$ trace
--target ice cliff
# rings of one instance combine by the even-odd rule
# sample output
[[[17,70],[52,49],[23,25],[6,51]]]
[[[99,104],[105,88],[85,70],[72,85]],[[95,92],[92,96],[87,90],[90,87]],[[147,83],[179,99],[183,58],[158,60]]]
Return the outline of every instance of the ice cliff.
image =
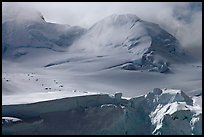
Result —
[[[116,93],[114,96],[106,94],[90,95],[86,96],[72,97],[48,101],[27,104],[7,105],[3,105],[3,111],[2,113],[3,117],[2,122],[3,130],[3,134],[120,134],[125,135],[138,134],[136,135],[145,134],[149,135],[154,134],[169,135],[169,134],[197,135],[202,134],[202,109],[193,102],[192,98],[186,95],[183,91],[174,89],[163,89],[155,88],[154,90],[145,95],[129,99],[122,98],[122,93]],[[18,119],[12,123],[11,119]]]

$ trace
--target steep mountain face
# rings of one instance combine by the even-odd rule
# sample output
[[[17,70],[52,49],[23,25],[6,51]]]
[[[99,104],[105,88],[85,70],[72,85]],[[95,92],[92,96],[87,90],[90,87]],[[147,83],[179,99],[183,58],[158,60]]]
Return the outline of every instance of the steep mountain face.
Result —
[[[186,57],[185,53],[181,47],[179,41],[173,36],[161,28],[156,24],[144,21],[139,18],[135,15],[129,14],[123,15],[113,15],[109,16],[98,22],[89,29],[86,34],[77,41],[74,46],[90,51],[95,51],[95,52],[99,51],[100,53],[104,50],[111,52],[118,50],[128,51],[128,54],[132,54],[133,59],[129,62],[122,65],[122,69],[135,70],[141,70],[148,69],[149,71],[153,71],[166,72],[168,69],[168,63],[174,62],[183,61]]]
[[[26,54],[33,51],[30,49],[42,48],[46,48],[55,51],[64,51],[67,47],[71,45],[75,39],[79,38],[85,31],[85,29],[78,27],[74,26],[74,27],[67,25],[63,25],[51,23],[46,22],[42,14],[32,9],[30,9],[23,7],[14,6],[16,7],[10,6],[3,6],[2,13],[3,11],[2,30],[2,50],[3,58],[9,57],[10,58],[15,58]]]

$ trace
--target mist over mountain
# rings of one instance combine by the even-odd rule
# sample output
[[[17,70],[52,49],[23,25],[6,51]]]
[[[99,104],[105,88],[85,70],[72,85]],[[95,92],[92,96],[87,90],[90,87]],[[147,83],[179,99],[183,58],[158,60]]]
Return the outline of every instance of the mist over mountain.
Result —
[[[77,26],[63,25],[46,22],[42,14],[39,12],[33,9],[29,9],[24,7],[18,6],[11,6],[13,5],[7,7],[7,6],[3,7],[2,32],[3,39],[2,42],[2,51],[3,57],[15,57],[13,58],[29,53],[31,48],[45,48],[50,50],[62,52],[62,51],[66,50],[66,48],[72,44],[74,40],[80,37],[86,30],[83,28]],[[14,10],[8,10],[12,8]]]
[[[199,51],[191,49],[192,52],[187,51],[181,43],[179,39],[159,25],[150,21],[143,20],[142,16],[138,16],[134,14],[112,14],[96,22],[88,29],[78,26],[72,26],[68,24],[59,24],[50,22],[39,12],[35,9],[13,4],[3,4],[2,11],[2,79],[2,132],[7,135],[26,134],[35,134],[39,135],[44,134],[56,135],[71,134],[91,134],[110,135],[114,134],[127,135],[139,135],[143,134],[154,135],[172,135],[176,134],[191,135],[202,135],[202,62],[192,54]]]

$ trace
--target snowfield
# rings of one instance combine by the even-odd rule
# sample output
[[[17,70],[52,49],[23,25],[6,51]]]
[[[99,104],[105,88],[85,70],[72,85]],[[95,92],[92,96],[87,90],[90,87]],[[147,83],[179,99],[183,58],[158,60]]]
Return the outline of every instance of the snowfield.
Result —
[[[3,134],[21,135],[26,134],[47,134],[54,135],[77,134],[112,134],[131,135],[135,134],[139,135],[143,134],[166,135],[174,134],[195,135],[202,135],[202,62],[197,60],[185,50],[176,38],[156,24],[145,21],[132,14],[117,15],[117,14],[109,16],[97,22],[91,27],[87,29],[76,26],[57,24],[47,22],[41,14],[31,9],[26,12],[25,8],[13,7],[4,5],[2,12],[2,115]],[[7,10],[11,8],[14,11]]]

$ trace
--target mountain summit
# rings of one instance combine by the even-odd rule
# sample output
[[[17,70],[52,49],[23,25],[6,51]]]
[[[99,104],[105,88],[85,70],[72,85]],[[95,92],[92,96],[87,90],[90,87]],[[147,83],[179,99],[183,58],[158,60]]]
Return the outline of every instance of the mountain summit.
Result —
[[[122,67],[129,70],[147,69],[150,71],[156,71],[165,72],[167,69],[167,64],[173,62],[184,61],[187,56],[183,50],[178,40],[172,35],[163,29],[158,25],[150,22],[144,21],[135,15],[131,14],[118,15],[114,14],[114,15],[109,16],[94,24],[75,44],[76,47],[82,48],[86,50],[91,50],[91,51],[95,50],[100,51],[100,54],[104,50],[108,49],[108,52],[112,52],[116,50],[122,50],[128,52],[128,54],[132,54],[132,60],[128,64],[124,64]],[[158,71],[158,67],[160,68]]]
[[[3,37],[2,46],[3,57],[10,57],[14,58],[19,57],[40,48],[61,52],[66,51],[69,46],[70,50],[75,49],[84,49],[85,51],[97,54],[118,54],[126,52],[126,56],[131,56],[130,60],[120,66],[122,69],[133,70],[144,70],[162,72],[160,73],[167,72],[169,63],[185,62],[189,58],[182,49],[178,40],[173,36],[156,24],[142,20],[134,14],[111,15],[97,22],[87,30],[79,27],[74,27],[67,25],[62,25],[46,22],[42,14],[32,9],[30,9],[15,7],[13,12],[9,11],[7,6],[3,6],[4,11],[2,25],[2,33]]]
[[[14,21],[19,23],[23,23],[27,21],[31,21],[40,22],[46,21],[45,20],[42,14],[38,11],[32,8],[27,7],[17,4],[3,4],[2,7],[2,23],[8,21]]]
[[[81,27],[57,24],[46,22],[42,14],[39,12],[31,8],[11,5],[4,5],[2,11],[3,9],[2,32],[2,50],[3,58],[12,58],[12,59],[20,57],[27,54],[31,52],[35,52],[37,53],[36,49],[47,49],[50,51],[65,51],[67,47],[71,45],[75,39],[79,38],[85,31],[85,29],[81,28]]]

